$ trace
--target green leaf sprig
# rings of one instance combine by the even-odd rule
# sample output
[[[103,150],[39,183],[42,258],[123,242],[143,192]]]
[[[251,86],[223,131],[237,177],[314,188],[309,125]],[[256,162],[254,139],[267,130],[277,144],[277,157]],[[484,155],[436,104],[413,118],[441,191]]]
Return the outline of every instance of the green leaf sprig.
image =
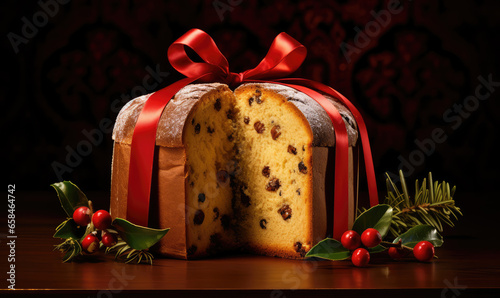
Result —
[[[371,253],[380,253],[385,251],[389,247],[396,247],[411,251],[416,244],[421,241],[429,241],[436,247],[443,245],[443,238],[434,227],[427,225],[419,225],[410,229],[392,242],[383,241],[379,246],[366,249]],[[387,236],[391,223],[391,219],[393,215],[393,208],[385,204],[380,204],[369,209],[359,215],[353,225],[353,230],[361,235],[367,228],[375,228],[381,233],[382,237]],[[339,241],[331,238],[325,238],[309,250],[305,257],[309,259],[313,257],[323,259],[335,261],[349,259],[353,253],[343,247]]]
[[[63,263],[69,262],[70,261],[76,258],[82,254],[82,248],[79,241],[72,238],[67,238],[64,242],[60,244],[55,246],[54,250],[57,250],[64,254],[62,259]]]
[[[394,210],[391,223],[389,230],[394,237],[396,237],[414,227],[424,224],[431,226],[442,232],[444,224],[454,227],[453,218],[458,221],[458,215],[463,215],[459,207],[456,206],[453,198],[456,188],[455,186],[450,189],[450,183],[433,181],[432,173],[428,173],[428,180],[424,178],[421,185],[417,179],[415,182],[415,194],[413,200],[409,195],[408,188],[402,171],[399,172],[401,188],[401,192],[396,185],[388,175],[386,180],[387,194],[384,203],[391,206]]]
[[[154,257],[147,249],[139,250],[133,248],[128,245],[126,241],[120,240],[117,244],[111,247],[106,248],[106,253],[115,253],[115,259],[122,261],[126,263],[134,263],[139,264],[143,262],[152,265]]]
[[[88,234],[101,232],[96,230],[92,222],[85,227],[81,227],[76,224],[72,218],[74,210],[82,206],[87,206],[93,213],[93,208],[92,203],[80,189],[76,185],[69,181],[63,181],[51,185],[56,191],[61,205],[68,218],[58,226],[53,237],[64,239],[64,242],[55,246],[55,250],[58,250],[64,253],[63,262],[68,262],[83,254],[83,250],[80,243]],[[106,249],[106,253],[116,252],[115,259],[123,261],[126,263],[145,263],[152,264],[153,256],[148,250],[166,235],[169,229],[154,229],[133,224],[125,219],[115,218],[110,229],[106,233],[118,233],[118,241],[115,246]]]

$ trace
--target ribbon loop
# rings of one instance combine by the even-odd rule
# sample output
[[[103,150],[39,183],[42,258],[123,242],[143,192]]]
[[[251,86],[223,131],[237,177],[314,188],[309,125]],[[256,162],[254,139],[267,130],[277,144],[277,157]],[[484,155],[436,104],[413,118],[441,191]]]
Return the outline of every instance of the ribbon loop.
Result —
[[[268,52],[262,61],[254,68],[243,72],[244,79],[271,79],[278,78],[290,75],[298,69],[305,59],[307,52],[306,48],[296,40],[282,31],[273,41]]]
[[[208,34],[201,30],[197,29],[192,29],[175,41],[168,49],[168,58],[171,65],[178,71],[188,77],[199,77],[208,74],[213,74],[210,76],[204,77],[204,80],[211,81],[218,79],[218,77],[226,77],[229,73],[229,65],[224,55],[222,54],[213,40]],[[193,62],[186,52],[185,47],[191,48],[204,62]]]

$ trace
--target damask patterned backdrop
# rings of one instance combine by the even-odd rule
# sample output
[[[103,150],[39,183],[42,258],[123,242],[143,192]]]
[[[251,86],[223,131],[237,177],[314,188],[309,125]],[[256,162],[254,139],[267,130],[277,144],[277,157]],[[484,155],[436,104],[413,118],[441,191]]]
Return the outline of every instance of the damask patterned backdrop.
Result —
[[[462,190],[493,190],[498,179],[499,109],[500,82],[499,1],[461,1],[428,0],[400,1],[359,0],[351,1],[258,1],[236,0],[177,1],[94,1],[43,0],[38,1],[2,1],[0,15],[2,32],[1,103],[3,173],[23,190],[48,190],[48,185],[62,178],[74,181],[86,190],[109,190],[112,147],[110,128],[121,106],[131,98],[163,87],[182,77],[167,62],[167,48],[177,38],[191,28],[201,28],[213,37],[230,62],[233,71],[241,71],[256,65],[265,54],[274,37],[283,30],[308,47],[308,58],[295,76],[313,79],[331,85],[351,99],[365,117],[371,139],[376,171],[381,183],[385,171],[396,173],[401,166],[410,176],[421,176],[431,169],[436,176],[458,184]]]

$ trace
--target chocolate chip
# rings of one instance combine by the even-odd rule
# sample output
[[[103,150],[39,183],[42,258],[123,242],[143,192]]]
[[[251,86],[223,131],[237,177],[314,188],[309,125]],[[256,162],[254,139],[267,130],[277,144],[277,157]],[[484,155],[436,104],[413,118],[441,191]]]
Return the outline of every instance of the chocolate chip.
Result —
[[[214,132],[214,129],[209,126],[207,126],[207,132],[211,134]]]
[[[274,141],[275,140],[281,135],[280,129],[280,126],[279,125],[275,125],[271,130],[271,135]]]
[[[307,168],[302,161],[298,164],[298,168],[301,173],[306,174],[307,174]]]
[[[267,220],[265,219],[261,219],[259,223],[260,227],[263,229],[268,229],[266,228]]]
[[[192,125],[194,125],[195,121],[194,117],[191,122]]]
[[[216,233],[210,236],[210,243],[208,248],[207,249],[207,253],[212,255],[215,254],[216,254],[223,249],[222,238],[220,234],[218,233]]]
[[[191,181],[189,185],[191,186],[189,187],[194,187],[194,181]]]
[[[236,174],[233,172],[230,176],[230,186],[233,191],[236,187],[236,183],[234,177],[235,179]]]
[[[355,127],[354,123],[352,117],[351,119],[348,115],[342,114],[341,115],[341,116],[345,122],[346,121],[349,125],[349,126],[354,127]]]
[[[301,193],[301,189],[300,188],[296,190],[297,193],[300,197]]]
[[[212,244],[218,246],[221,244],[221,235],[218,233],[216,233],[210,236],[210,244]]]
[[[290,205],[283,205],[278,211],[278,213],[280,213],[283,219],[284,220],[288,220],[292,215],[292,209],[288,206]]]
[[[229,228],[230,224],[230,219],[229,215],[225,215],[227,214],[223,215],[222,215],[221,220],[222,228],[223,226],[224,230],[227,230]]]
[[[213,210],[214,214],[215,213],[213,221],[214,219],[214,221],[219,218],[219,213],[220,215],[218,207],[215,207]]]
[[[193,245],[187,249],[187,254],[188,256],[193,255],[197,250],[197,246],[195,245]]]
[[[262,92],[258,89],[257,90],[256,88],[254,97],[257,103],[257,104],[261,104],[263,101],[261,99]]]
[[[201,225],[203,223],[204,219],[205,216],[203,211],[201,210],[197,210],[194,216],[194,224],[197,225]]]
[[[305,146],[303,144],[302,148],[302,151],[305,151]]]
[[[224,170],[219,170],[217,173],[217,179],[220,183],[224,184],[228,180],[229,176],[228,172]]]
[[[282,191],[280,189],[279,193],[279,196],[282,196]]]
[[[233,110],[230,109],[226,111],[226,115],[228,119],[233,119],[234,117],[234,115]]]
[[[243,190],[241,190],[241,197],[240,195],[241,204],[246,207],[249,207],[250,205],[250,198],[249,196],[245,194]]]
[[[220,111],[221,109],[221,99],[219,98],[217,98],[215,103],[214,106],[214,107],[216,111]]]
[[[261,95],[262,95],[261,91],[257,89],[254,94],[253,96],[248,99],[249,105],[250,107],[255,100],[258,104],[260,104],[264,101],[261,100]]]
[[[279,179],[274,177],[270,179],[266,185],[266,187],[265,187],[267,191],[275,191],[279,189],[281,185]]]
[[[297,151],[295,147],[291,145],[288,146],[288,151],[287,149],[288,153],[290,153],[296,155],[297,153]]]
[[[295,251],[301,255],[302,256],[304,256],[306,253],[304,248],[301,242],[296,242],[294,245],[294,247]]]
[[[251,119],[247,116],[244,117],[244,122],[245,124],[249,124],[250,120]]]
[[[262,175],[267,178],[271,177],[270,176],[270,170],[269,166],[265,166],[262,171]]]
[[[195,130],[195,134],[199,134],[201,129],[201,127],[199,123],[197,125],[196,123]]]
[[[206,198],[204,193],[200,193],[198,196],[198,201],[201,202],[205,202],[205,200]]]
[[[257,133],[261,134],[263,133],[265,129],[265,125],[259,121],[258,121],[254,123],[254,128],[257,132]]]
[[[231,135],[228,135],[227,140],[228,138],[228,141],[232,142],[234,139],[233,134],[229,134]]]

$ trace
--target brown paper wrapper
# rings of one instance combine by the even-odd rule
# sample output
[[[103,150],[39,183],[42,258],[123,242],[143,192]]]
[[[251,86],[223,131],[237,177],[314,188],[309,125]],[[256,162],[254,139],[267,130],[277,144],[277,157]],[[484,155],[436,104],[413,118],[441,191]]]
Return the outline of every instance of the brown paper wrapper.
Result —
[[[153,177],[151,189],[149,226],[153,228],[171,228],[167,235],[152,249],[163,255],[181,259],[187,259],[186,226],[186,194],[187,180],[186,153],[184,148],[173,148],[157,146],[156,148],[153,169]],[[335,155],[335,147],[313,147],[313,204],[312,208],[313,220],[312,228],[314,244],[328,236],[332,236],[334,218],[333,217],[333,210]],[[127,210],[127,194],[130,153],[130,144],[115,142],[113,152],[111,197],[110,212],[112,217],[126,218]],[[358,187],[357,179],[358,175],[358,163],[359,159],[358,146],[349,148],[349,227],[352,227],[355,215]]]
[[[164,255],[176,258],[187,259],[186,246],[186,225],[185,198],[186,180],[187,174],[185,165],[186,161],[186,157],[184,148],[156,147],[153,169],[153,175],[150,199],[150,207],[149,227],[156,228],[170,228],[170,231],[152,248]],[[113,218],[119,217],[126,219],[127,209],[127,197],[128,175],[131,145],[125,144],[115,142],[113,151],[112,178],[110,213]]]

